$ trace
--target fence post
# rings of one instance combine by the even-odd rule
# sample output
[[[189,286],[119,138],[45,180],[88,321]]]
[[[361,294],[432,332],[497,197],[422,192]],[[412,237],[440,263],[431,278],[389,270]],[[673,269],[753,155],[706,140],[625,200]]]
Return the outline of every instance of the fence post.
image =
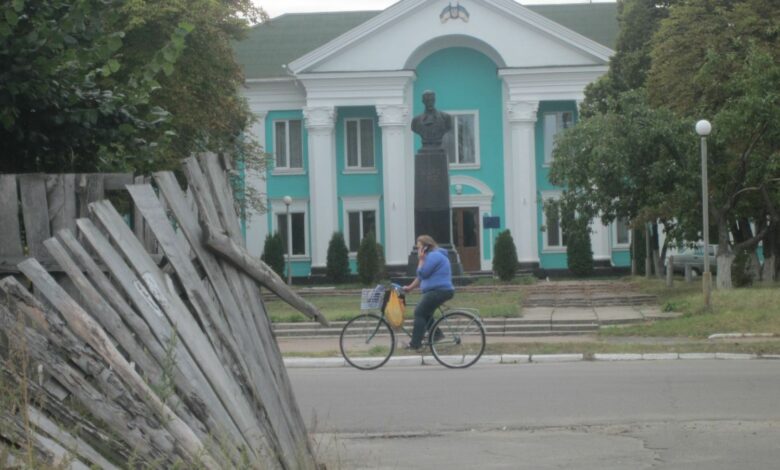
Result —
[[[666,267],[666,288],[672,288],[673,286],[674,261],[674,256],[669,256]]]

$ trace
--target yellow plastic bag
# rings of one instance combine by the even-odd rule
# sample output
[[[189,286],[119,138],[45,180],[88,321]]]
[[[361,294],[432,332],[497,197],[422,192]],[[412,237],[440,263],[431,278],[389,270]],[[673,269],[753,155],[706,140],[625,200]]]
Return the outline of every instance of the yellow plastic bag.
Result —
[[[404,318],[405,303],[398,293],[396,289],[391,289],[389,297],[386,304],[384,312],[385,314],[385,318],[392,328],[398,328],[403,324]]]

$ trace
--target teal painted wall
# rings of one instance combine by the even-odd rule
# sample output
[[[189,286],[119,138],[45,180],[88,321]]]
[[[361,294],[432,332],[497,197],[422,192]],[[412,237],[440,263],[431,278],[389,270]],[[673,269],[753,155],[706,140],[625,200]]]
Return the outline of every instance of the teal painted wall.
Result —
[[[474,49],[458,47],[444,49],[433,53],[421,62],[417,68],[417,79],[414,84],[413,99],[414,105],[413,114],[417,115],[423,112],[422,93],[429,89],[436,92],[436,108],[442,111],[478,111],[479,121],[479,168],[471,169],[450,169],[450,175],[465,175],[473,177],[483,182],[492,189],[495,195],[490,215],[501,216],[503,227],[505,219],[504,194],[504,145],[503,140],[502,83],[497,74],[497,65],[489,58]],[[487,258],[492,251],[489,229],[481,233],[483,258]],[[464,194],[477,194],[472,188],[464,185]],[[415,135],[415,149],[420,149],[421,139]]]
[[[303,174],[287,175],[273,175],[273,170],[269,168],[267,178],[267,194],[269,200],[278,199],[288,195],[295,199],[309,199],[308,166],[308,135],[304,125],[302,130],[303,138]],[[268,112],[265,123],[266,143],[266,152],[274,155],[274,121],[289,119],[303,119],[302,110],[280,110]],[[311,260],[297,260],[293,259],[293,276],[309,276],[311,269]],[[268,227],[275,227],[275,221],[273,221],[273,207],[268,207],[267,219]],[[309,218],[308,222],[310,231],[308,241],[307,252],[311,254],[311,221],[310,212],[307,212]]]
[[[576,101],[544,101],[539,104],[538,117],[535,127],[535,151],[537,195],[537,219],[541,227],[543,219],[543,211],[542,192],[562,189],[549,183],[549,168],[544,163],[544,114],[549,112],[572,111],[574,116],[574,123],[578,121]],[[547,234],[539,229],[538,234],[538,241],[540,264],[542,268],[551,269],[567,269],[567,263],[565,251],[561,252],[544,252],[544,236]]]

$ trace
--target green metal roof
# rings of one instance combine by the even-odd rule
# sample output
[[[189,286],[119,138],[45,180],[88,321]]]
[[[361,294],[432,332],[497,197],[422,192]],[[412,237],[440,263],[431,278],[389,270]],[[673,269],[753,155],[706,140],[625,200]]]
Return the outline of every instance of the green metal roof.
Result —
[[[381,11],[361,11],[359,12],[340,12],[285,14],[253,27],[249,32],[246,38],[234,46],[237,59],[243,68],[246,78],[269,78],[284,77],[288,74],[282,66],[289,63],[381,13]],[[595,4],[535,5],[526,6],[531,10],[546,17],[603,45],[613,48],[618,34],[617,3],[597,3]]]

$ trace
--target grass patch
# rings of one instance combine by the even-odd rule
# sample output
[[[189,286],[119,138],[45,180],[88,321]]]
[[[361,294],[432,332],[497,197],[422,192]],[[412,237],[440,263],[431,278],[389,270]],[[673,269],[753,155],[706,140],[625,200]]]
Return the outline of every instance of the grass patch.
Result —
[[[654,279],[634,278],[627,281],[639,290],[657,296],[662,310],[683,313],[681,317],[647,324],[614,328],[602,329],[601,336],[640,336],[651,337],[655,336],[705,338],[711,334],[736,332],[747,333],[769,333],[780,334],[780,290],[777,285],[712,291],[711,308],[708,312],[704,307],[700,282],[686,283],[681,280],[670,289],[666,289],[664,281]]]
[[[505,291],[484,293],[460,292],[456,291],[455,297],[446,303],[450,307],[465,307],[478,309],[483,318],[494,317],[516,317],[520,315],[522,299],[522,293],[518,291]],[[335,295],[307,295],[306,299],[318,308],[329,321],[349,320],[360,313],[360,299],[358,295],[353,296]],[[293,323],[311,320],[281,300],[269,300],[264,303],[273,323],[289,322]],[[422,298],[418,292],[407,296],[408,303],[416,303]],[[409,306],[406,310],[405,317],[409,319],[413,318],[413,307]]]

